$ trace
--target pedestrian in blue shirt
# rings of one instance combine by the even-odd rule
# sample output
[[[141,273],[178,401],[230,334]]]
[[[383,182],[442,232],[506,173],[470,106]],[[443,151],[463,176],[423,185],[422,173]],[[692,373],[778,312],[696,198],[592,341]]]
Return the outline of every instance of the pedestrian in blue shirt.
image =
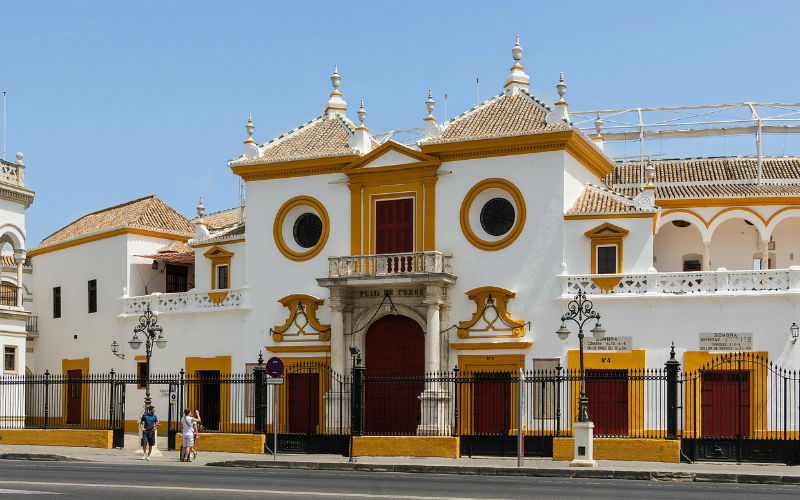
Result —
[[[158,417],[154,414],[155,407],[150,405],[140,419],[140,428],[142,432],[142,436],[141,443],[143,451],[143,455],[142,460],[145,460],[149,461],[153,446],[155,445],[156,429],[159,423]]]

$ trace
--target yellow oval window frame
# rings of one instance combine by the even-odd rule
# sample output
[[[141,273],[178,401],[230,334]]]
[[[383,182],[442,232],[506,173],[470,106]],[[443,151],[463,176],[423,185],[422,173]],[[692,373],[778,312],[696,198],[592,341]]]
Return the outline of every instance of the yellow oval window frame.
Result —
[[[487,251],[495,251],[505,248],[513,243],[519,236],[523,229],[526,217],[526,206],[520,190],[508,180],[499,178],[490,178],[482,181],[473,186],[467,194],[462,203],[460,211],[460,223],[463,234],[470,243],[477,248]],[[492,241],[485,240],[476,235],[469,224],[469,215],[473,202],[481,192],[493,188],[500,189],[508,193],[515,203],[517,210],[517,216],[513,226],[507,235],[498,240]]]
[[[280,252],[287,258],[294,261],[305,261],[311,259],[320,253],[327,241],[330,229],[330,223],[328,213],[322,204],[317,200],[308,196],[297,196],[285,202],[278,211],[274,222],[273,233],[276,245]],[[283,239],[283,226],[286,217],[291,209],[303,205],[308,206],[314,209],[320,217],[322,224],[322,232],[319,240],[316,245],[304,252],[298,252],[291,249]]]

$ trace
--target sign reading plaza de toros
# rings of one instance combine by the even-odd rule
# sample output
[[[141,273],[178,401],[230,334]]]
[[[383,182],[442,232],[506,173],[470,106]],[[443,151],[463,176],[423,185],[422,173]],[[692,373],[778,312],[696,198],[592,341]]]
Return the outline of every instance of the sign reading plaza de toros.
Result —
[[[713,332],[715,333],[699,333],[699,347],[700,351],[747,351],[752,350],[752,333]]]

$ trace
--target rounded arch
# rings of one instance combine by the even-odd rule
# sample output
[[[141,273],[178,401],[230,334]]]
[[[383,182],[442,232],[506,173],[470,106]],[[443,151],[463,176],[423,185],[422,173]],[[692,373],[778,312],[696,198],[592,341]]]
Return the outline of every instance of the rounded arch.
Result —
[[[699,215],[689,210],[681,209],[674,209],[663,213],[659,219],[656,234],[665,225],[677,220],[684,220],[690,223],[697,228],[704,242],[710,242],[712,233],[709,229],[709,224]]]
[[[800,217],[800,207],[786,207],[780,210],[779,210],[769,217],[767,221],[767,228],[769,231],[770,236],[775,228],[782,222],[787,219],[796,217]]]
[[[359,348],[363,354],[365,351],[365,342],[366,334],[370,327],[377,321],[386,316],[392,315],[394,311],[391,310],[387,311],[384,304],[378,304],[365,309],[354,316],[351,330],[352,334],[351,344]],[[398,304],[394,304],[397,314],[408,317],[415,321],[422,329],[424,334],[427,330],[427,323],[426,318],[414,309],[404,305]]]
[[[762,216],[753,210],[745,207],[733,207],[721,211],[714,216],[708,223],[708,229],[712,237],[715,230],[723,223],[729,220],[738,219],[742,219],[751,223],[757,230],[762,240],[769,239],[769,232],[765,221]]]
[[[14,224],[7,224],[0,225],[0,247],[4,243],[8,243],[15,249],[25,249],[25,235],[24,231]]]

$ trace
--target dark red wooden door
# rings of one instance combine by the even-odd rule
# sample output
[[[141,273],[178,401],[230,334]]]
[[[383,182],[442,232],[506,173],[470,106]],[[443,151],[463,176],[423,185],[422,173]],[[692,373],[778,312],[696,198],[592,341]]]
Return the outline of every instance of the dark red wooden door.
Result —
[[[81,370],[69,370],[67,373],[68,382],[67,387],[67,425],[80,425],[81,423],[82,410],[81,406],[82,384],[81,385],[82,375]]]
[[[198,387],[197,395],[198,399],[197,406],[201,411],[202,425],[206,430],[219,430],[220,426],[221,410],[220,371],[216,370],[201,370],[196,372]]]
[[[589,402],[588,410],[590,419],[594,424],[594,436],[628,436],[628,389],[627,370],[595,370],[589,369],[585,371],[586,381],[586,391]]]
[[[316,434],[319,422],[319,373],[295,373],[287,375],[289,426],[289,433]]]
[[[508,435],[511,423],[511,386],[510,373],[480,373],[475,375],[473,384],[473,434],[496,435]]]
[[[376,240],[376,254],[412,252],[414,248],[413,235],[413,198],[408,198],[382,201],[376,202],[376,226],[375,230]]]
[[[702,373],[701,400],[702,423],[701,432],[702,437],[719,438],[735,438],[741,431],[742,437],[747,437],[749,433],[749,401],[750,395],[749,372],[743,371],[706,371]]]
[[[365,362],[367,381],[365,387],[365,432],[369,434],[415,434],[420,421],[420,402],[418,398],[424,389],[422,378],[424,374],[424,336],[421,327],[412,319],[402,316],[385,316],[374,323],[367,332],[365,344]]]

